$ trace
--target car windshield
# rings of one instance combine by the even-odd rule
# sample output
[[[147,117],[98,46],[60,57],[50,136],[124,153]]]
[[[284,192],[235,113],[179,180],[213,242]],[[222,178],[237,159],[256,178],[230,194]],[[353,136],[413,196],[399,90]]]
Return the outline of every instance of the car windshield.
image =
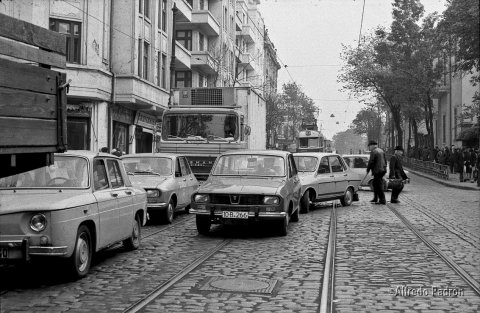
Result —
[[[153,174],[165,176],[167,175],[171,175],[172,171],[172,161],[170,158],[162,157],[128,157],[122,159],[126,170],[128,174]]]
[[[359,156],[349,156],[347,157],[343,157],[345,161],[350,168],[367,168],[369,159],[367,156],[363,157]]]
[[[81,157],[71,156],[55,156],[54,164],[50,166],[46,166],[26,172],[2,178],[0,178],[0,189],[19,188],[56,188],[60,187],[65,188],[87,188],[89,185],[89,180],[87,160]]]
[[[212,170],[213,175],[243,176],[270,176],[274,177],[281,176],[285,176],[285,162],[283,158],[278,156],[262,155],[224,155],[219,158],[214,169]]]
[[[318,161],[319,160],[315,157],[307,156],[294,156],[295,163],[298,171],[307,172],[314,172],[316,169],[316,165]]]

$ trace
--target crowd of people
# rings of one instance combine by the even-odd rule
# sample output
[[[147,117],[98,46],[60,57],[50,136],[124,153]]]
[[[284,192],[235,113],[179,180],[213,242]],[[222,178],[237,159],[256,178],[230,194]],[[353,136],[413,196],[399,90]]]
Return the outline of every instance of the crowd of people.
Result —
[[[459,173],[460,182],[474,182],[478,181],[478,174],[480,167],[480,149],[477,147],[476,149],[467,147],[460,148],[453,145],[449,149],[448,145],[440,149],[438,146],[433,149],[429,149],[428,147],[414,147],[409,150],[409,157],[424,161],[428,161],[448,166],[451,174]]]

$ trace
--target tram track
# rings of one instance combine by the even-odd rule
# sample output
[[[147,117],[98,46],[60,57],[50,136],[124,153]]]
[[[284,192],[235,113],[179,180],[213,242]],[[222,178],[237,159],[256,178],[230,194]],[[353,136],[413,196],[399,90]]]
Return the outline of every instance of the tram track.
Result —
[[[211,257],[216,253],[222,249],[232,241],[231,239],[224,239],[218,244],[214,247],[210,249],[184,268],[169,279],[164,282],[160,284],[145,296],[134,303],[124,310],[123,313],[134,313],[140,311],[157,298],[163,294],[171,287],[181,280],[190,273],[194,271],[198,267],[204,263]]]
[[[174,222],[173,223],[166,226],[162,227],[159,229],[157,229],[158,225],[151,225],[151,228],[150,226],[144,227],[143,231],[147,231],[147,234],[143,235],[142,238],[143,239],[147,238],[152,237],[160,233],[173,229],[190,221],[194,219],[193,215],[188,215],[186,216],[180,220],[174,220]],[[155,229],[154,230],[150,232],[151,229]]]
[[[423,242],[438,256],[453,270],[471,287],[476,294],[480,296],[480,283],[474,279],[474,278],[445,253],[439,249],[437,245],[430,240],[420,231],[404,216],[393,206],[391,204],[387,204],[387,207],[399,218],[401,222],[405,225]]]

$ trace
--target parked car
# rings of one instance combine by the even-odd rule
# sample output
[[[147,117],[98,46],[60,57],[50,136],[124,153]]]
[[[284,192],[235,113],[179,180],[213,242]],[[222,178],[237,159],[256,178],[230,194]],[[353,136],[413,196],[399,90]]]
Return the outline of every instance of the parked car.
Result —
[[[339,154],[331,153],[320,153],[310,152],[308,153],[294,153],[294,157],[299,173],[302,188],[301,209],[300,213],[308,213],[311,203],[339,199],[343,206],[349,206],[354,201],[358,201],[358,189],[360,182],[358,175],[349,168]]]
[[[257,151],[245,151],[225,152],[218,157],[207,180],[192,197],[192,206],[191,213],[196,214],[196,224],[199,234],[207,234],[212,224],[228,224],[262,222],[270,222],[275,225],[281,235],[286,235],[289,222],[297,222],[299,218],[299,206],[301,187],[294,160],[291,152],[271,150]]]
[[[172,154],[148,153],[141,153],[137,154],[131,154],[123,156],[122,159],[130,179],[134,185],[145,189],[147,193],[147,208],[149,215],[152,220],[158,220],[167,223],[172,223],[175,211],[184,209],[188,213],[190,208],[191,196],[196,190],[199,184],[191,170],[189,163],[185,156]]]
[[[360,189],[365,189],[373,191],[373,177],[370,170],[367,176],[366,169],[368,165],[369,158],[369,154],[353,154],[349,155],[341,155],[347,164],[352,170],[358,174],[361,180]],[[389,168],[387,163],[387,172],[384,178],[384,184],[383,182],[384,190],[387,191],[390,187],[388,183]],[[408,177],[408,171],[405,170],[405,172]]]
[[[141,227],[146,221],[146,192],[131,185],[122,163],[118,158],[110,154],[85,151],[71,151],[67,153],[55,154],[54,164],[0,179],[0,261],[5,262],[27,261],[37,256],[66,258],[69,271],[77,278],[86,276],[90,267],[93,253],[121,241],[127,249],[136,249],[140,246]]]

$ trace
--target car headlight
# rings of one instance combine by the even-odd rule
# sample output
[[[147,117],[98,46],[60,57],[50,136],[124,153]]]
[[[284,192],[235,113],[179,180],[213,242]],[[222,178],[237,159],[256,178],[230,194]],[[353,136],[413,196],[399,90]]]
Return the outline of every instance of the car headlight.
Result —
[[[161,193],[160,194],[160,190],[154,189],[148,189],[150,190],[146,190],[147,194],[147,197],[159,197]]]
[[[265,196],[263,199],[263,203],[267,205],[274,205],[279,204],[280,200],[277,196]]]
[[[210,198],[208,194],[196,194],[194,197],[194,202],[197,203],[206,203],[210,201]]]
[[[30,228],[35,231],[37,232],[41,232],[42,231],[46,228],[47,224],[47,220],[44,214],[36,214],[31,218],[30,223]]]

